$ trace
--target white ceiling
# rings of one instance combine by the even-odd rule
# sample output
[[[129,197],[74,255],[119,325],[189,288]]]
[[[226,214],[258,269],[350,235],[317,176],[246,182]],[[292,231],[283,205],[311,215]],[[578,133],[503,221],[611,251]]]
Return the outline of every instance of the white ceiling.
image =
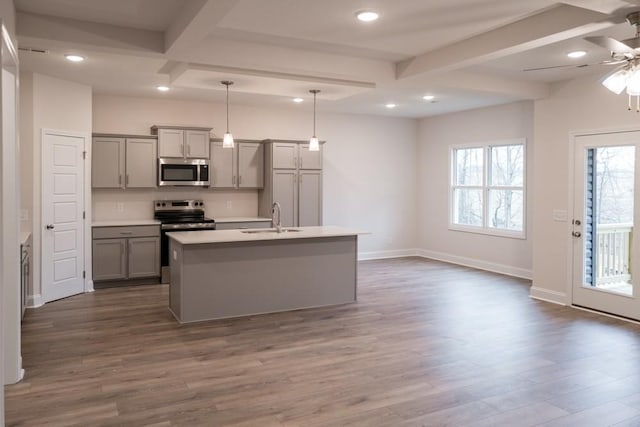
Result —
[[[412,117],[421,117],[521,100],[542,98],[549,93],[551,83],[592,73],[594,81],[611,69],[601,65],[523,72],[522,69],[568,64],[593,64],[609,58],[609,52],[582,39],[585,35],[605,35],[620,39],[631,38],[636,32],[624,19],[627,12],[640,10],[640,0],[575,0],[558,3],[546,0],[199,0],[16,0],[18,46],[48,50],[46,54],[20,51],[21,68],[93,86],[95,93],[224,101],[223,79],[236,81],[230,90],[232,102],[253,105],[310,108],[309,102],[294,106],[290,99],[298,95],[310,100],[309,89],[320,89],[318,110]],[[354,17],[359,10],[376,10],[381,18],[375,23],[360,23]],[[77,52],[88,58],[78,65],[63,60],[64,53]],[[577,60],[567,59],[566,52],[576,49],[587,50],[587,57]],[[167,83],[173,90],[160,94],[154,86]],[[435,94],[437,102],[424,102],[422,95]],[[389,101],[398,105],[391,111],[383,106]]]

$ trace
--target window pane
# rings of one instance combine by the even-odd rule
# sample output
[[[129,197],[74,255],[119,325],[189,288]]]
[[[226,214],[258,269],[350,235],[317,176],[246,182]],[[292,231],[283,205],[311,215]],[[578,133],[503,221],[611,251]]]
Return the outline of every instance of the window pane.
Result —
[[[482,215],[482,205],[483,207],[482,197],[483,191],[480,189],[471,189],[459,188],[454,190],[453,223],[462,225],[483,226]]]
[[[523,190],[504,190],[490,189],[489,196],[488,226],[492,228],[519,231],[523,230]]]
[[[491,164],[490,185],[495,186],[509,186],[522,187],[524,182],[524,146],[520,144],[516,145],[500,146],[491,147]]]
[[[457,149],[454,151],[455,157],[456,175],[454,178],[455,185],[466,185],[479,186],[483,185],[483,148],[468,148],[466,149]]]
[[[596,153],[594,184],[597,196],[595,210],[597,224],[632,224],[634,211],[634,184],[635,146],[619,146],[617,147],[600,147],[596,149]]]

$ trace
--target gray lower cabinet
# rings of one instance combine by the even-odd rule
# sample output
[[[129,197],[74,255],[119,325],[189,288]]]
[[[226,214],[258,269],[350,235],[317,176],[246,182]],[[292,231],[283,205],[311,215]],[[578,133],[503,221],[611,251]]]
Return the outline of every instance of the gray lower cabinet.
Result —
[[[159,226],[151,226],[99,227],[93,227],[93,281],[99,281],[135,279],[160,276],[160,231]]]

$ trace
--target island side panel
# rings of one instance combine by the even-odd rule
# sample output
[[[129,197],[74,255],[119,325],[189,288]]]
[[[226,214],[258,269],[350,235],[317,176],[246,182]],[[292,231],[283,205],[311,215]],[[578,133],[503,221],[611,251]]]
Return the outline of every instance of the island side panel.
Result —
[[[347,303],[354,302],[356,298],[357,260],[357,235],[325,238],[271,240],[193,245],[182,245],[180,288],[181,292],[181,312],[178,318],[182,322],[189,322]],[[174,278],[172,265],[172,287]]]
[[[182,313],[182,300],[181,296],[182,292],[182,269],[183,245],[173,239],[169,239],[170,278],[169,293],[169,308],[177,319],[180,320]]]

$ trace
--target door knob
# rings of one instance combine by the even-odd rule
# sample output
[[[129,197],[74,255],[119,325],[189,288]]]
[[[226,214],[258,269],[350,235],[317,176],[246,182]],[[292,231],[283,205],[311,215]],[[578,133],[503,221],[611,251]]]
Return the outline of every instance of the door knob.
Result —
[[[578,231],[574,231],[573,233],[572,231],[572,236],[577,237],[581,237],[581,233]]]
[[[47,230],[51,230],[55,228],[53,224],[47,224],[46,227]]]

